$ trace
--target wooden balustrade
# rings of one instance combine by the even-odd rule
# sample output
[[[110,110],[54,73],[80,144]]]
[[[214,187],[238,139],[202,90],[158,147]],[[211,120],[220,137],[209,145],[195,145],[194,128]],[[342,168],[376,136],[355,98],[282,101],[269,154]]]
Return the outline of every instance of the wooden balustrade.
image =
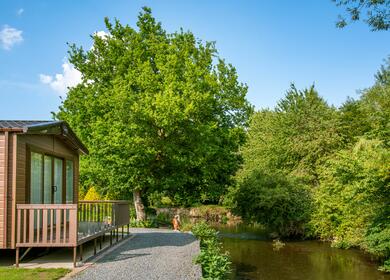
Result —
[[[76,246],[99,236],[129,224],[129,202],[125,201],[81,201],[77,204],[17,204],[17,213],[16,247],[69,247]]]
[[[17,204],[17,226],[16,247],[71,247],[77,245],[77,204]]]
[[[105,200],[100,200],[98,201],[79,201],[79,222],[96,222],[104,224],[110,226],[118,227],[129,224],[129,201]]]

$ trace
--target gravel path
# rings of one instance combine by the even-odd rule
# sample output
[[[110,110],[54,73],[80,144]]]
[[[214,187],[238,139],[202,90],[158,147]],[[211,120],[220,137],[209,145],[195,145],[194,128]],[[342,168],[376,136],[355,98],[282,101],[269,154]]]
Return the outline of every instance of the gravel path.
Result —
[[[124,279],[128,280],[143,279],[152,280],[156,279],[165,280],[187,279],[189,280],[201,278],[201,270],[200,266],[194,264],[193,260],[199,253],[199,243],[193,235],[184,233],[174,232],[170,230],[156,229],[130,229],[135,236],[129,240],[125,240],[121,245],[98,260],[95,264],[71,278],[73,279],[82,280],[104,279],[102,280],[119,279]]]

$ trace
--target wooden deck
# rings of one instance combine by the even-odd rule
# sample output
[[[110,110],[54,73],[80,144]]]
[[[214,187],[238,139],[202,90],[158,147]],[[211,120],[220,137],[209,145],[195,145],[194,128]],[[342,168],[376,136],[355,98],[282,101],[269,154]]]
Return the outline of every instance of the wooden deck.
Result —
[[[79,204],[17,204],[17,211],[16,245],[17,255],[16,265],[18,265],[19,257],[19,248],[28,247],[74,247],[74,265],[77,251],[77,246],[110,232],[117,232],[121,226],[123,231],[123,227],[129,224],[129,201],[80,201]]]

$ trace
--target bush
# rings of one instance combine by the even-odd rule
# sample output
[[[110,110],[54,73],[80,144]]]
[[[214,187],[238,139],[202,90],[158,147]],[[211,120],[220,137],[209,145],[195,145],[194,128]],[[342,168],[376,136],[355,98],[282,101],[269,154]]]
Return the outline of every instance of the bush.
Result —
[[[157,223],[155,219],[147,219],[143,221],[139,221],[133,218],[131,218],[130,221],[130,227],[147,228],[156,228],[158,227]]]
[[[315,193],[315,207],[311,223],[316,233],[320,238],[332,241],[334,246],[345,248],[354,247],[359,247],[378,257],[383,260],[387,260],[382,267],[382,270],[390,270],[389,264],[390,252],[390,227],[389,223],[390,211],[389,199],[390,195],[390,178],[389,174],[390,158],[390,152],[382,142],[378,140],[361,139],[354,147],[338,152],[330,158],[323,167],[320,174],[320,186]]]
[[[200,264],[202,268],[203,279],[227,279],[230,272],[230,268],[231,262],[228,254],[221,251],[221,245],[218,240],[217,231],[211,228],[208,224],[204,222],[200,222],[192,226],[192,231],[195,237],[199,239],[201,251],[199,255],[196,259],[196,263]]]
[[[92,186],[92,187],[89,188],[85,196],[84,195],[84,200],[92,201],[101,200],[102,200],[102,196],[97,192],[96,188]]]
[[[285,176],[276,174],[269,175],[259,171],[254,171],[251,175],[242,181],[233,196],[234,204],[233,211],[242,217],[246,222],[257,222],[265,226],[267,229],[277,233],[283,237],[304,236],[306,227],[310,217],[311,205],[311,193],[308,188],[292,180],[288,180]]]
[[[163,212],[159,213],[156,217],[156,220],[159,225],[162,225],[167,226],[167,225],[171,226],[171,222],[172,218],[169,213],[161,213]]]

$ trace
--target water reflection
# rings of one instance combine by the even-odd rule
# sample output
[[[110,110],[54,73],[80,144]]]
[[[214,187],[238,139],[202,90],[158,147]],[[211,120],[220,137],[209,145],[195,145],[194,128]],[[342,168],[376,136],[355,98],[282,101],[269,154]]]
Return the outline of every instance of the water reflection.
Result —
[[[261,229],[246,228],[242,227],[238,229],[236,228],[219,228],[222,242],[224,249],[230,252],[234,267],[232,279],[272,279],[291,280],[295,279],[326,280],[390,280],[390,275],[381,272],[377,270],[377,266],[368,256],[357,250],[344,250],[332,248],[326,243],[314,241],[287,242],[285,247],[277,251],[273,251],[272,241],[267,240],[266,236]]]

